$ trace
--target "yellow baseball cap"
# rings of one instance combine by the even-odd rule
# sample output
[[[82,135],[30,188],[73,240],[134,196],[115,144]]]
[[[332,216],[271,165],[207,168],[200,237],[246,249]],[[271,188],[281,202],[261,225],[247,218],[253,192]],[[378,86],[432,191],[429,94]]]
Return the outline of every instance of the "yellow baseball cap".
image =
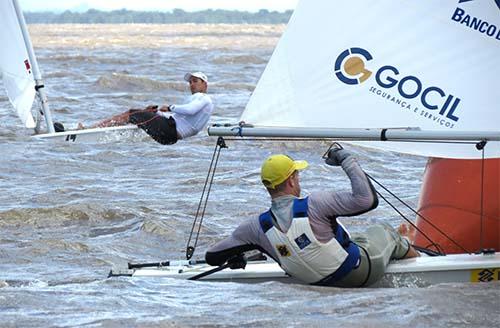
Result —
[[[295,161],[287,155],[280,154],[276,155],[273,155],[267,158],[264,162],[261,168],[261,179],[263,184],[268,188],[274,189],[278,185],[285,181],[289,177],[297,170],[305,169],[309,164],[305,161]]]

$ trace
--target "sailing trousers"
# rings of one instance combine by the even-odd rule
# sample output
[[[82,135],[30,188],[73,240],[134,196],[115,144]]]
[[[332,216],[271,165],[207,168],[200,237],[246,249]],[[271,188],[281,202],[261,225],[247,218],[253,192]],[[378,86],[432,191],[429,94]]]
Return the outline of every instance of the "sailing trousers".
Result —
[[[353,270],[342,279],[334,283],[334,286],[343,287],[362,287],[372,285],[378,281],[384,276],[386,268],[390,260],[395,260],[404,258],[408,252],[410,247],[409,241],[401,236],[394,228],[387,224],[380,224],[369,227],[364,233],[352,234],[351,240],[360,247],[361,260],[359,266]]]
[[[166,145],[176,144],[178,137],[176,127],[176,123],[173,117],[167,118],[154,112],[143,110],[132,110],[129,111],[129,123],[135,124],[149,134],[153,139],[161,144]]]

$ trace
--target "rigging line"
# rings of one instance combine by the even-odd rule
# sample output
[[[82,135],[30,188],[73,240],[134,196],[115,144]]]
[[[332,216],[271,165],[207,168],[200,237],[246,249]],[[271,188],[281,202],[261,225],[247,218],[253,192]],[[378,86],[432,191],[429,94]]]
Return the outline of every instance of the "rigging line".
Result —
[[[141,122],[136,123],[137,126],[143,125],[152,121],[156,119],[160,118],[160,115],[155,115],[155,116],[151,118]]]
[[[160,114],[156,113],[160,110],[154,110],[145,109],[135,112],[135,113],[139,113],[139,112],[143,113],[148,112],[155,113],[156,115],[149,119],[145,120],[141,122],[135,123],[137,126],[146,124],[162,116],[160,116]],[[133,113],[130,113],[130,110],[127,114],[130,121],[130,117]]]
[[[218,150],[217,156],[209,185],[207,196],[204,203],[202,212],[199,224],[198,223],[198,228],[196,236],[194,248],[197,246],[198,239],[203,221],[206,209],[208,203],[208,199],[211,189],[215,175],[215,171],[217,166],[220,155],[220,152],[222,148],[219,148],[219,152]]]
[[[441,254],[439,255],[445,255],[445,253],[439,245],[437,244],[431,239],[422,231],[409,219],[400,211],[390,202],[389,202],[387,198],[384,197],[380,192],[376,191],[379,196],[396,212],[406,221],[419,232],[428,240],[431,242],[430,246],[434,246],[436,250]],[[428,249],[428,246],[424,247]]]
[[[223,138],[219,137],[215,146],[210,165],[208,171],[203,190],[200,199],[196,213],[192,226],[188,240],[186,248],[186,259],[189,260],[193,256],[195,249],[197,245],[199,235],[208,200],[209,195],[215,174],[216,168],[220,154],[221,148],[227,148]],[[204,202],[203,210],[201,216],[200,223],[199,223],[195,241],[194,246],[190,246],[193,235],[203,202]],[[214,160],[216,157],[215,163],[214,165]],[[207,188],[208,184],[209,186],[208,191]],[[204,197],[206,192],[206,198]],[[209,179],[210,181],[210,186],[209,183]]]
[[[466,253],[472,253],[467,250],[461,245],[449,236],[425,217],[397,196],[371,176],[369,174],[365,173],[368,177],[387,192],[393,197],[396,199],[409,209],[415,214],[440,233]],[[427,238],[430,242],[434,242],[431,239]],[[420,229],[419,232],[421,232]]]
[[[461,249],[466,253],[471,253],[463,247],[435,225],[429,220],[421,214],[415,210],[409,205],[393,193],[379,182],[372,177],[367,174],[366,175],[381,187],[393,197],[409,209],[415,214],[424,220],[428,224],[444,236]],[[434,242],[412,223],[411,223],[413,227],[417,229],[423,236],[433,244],[435,244]],[[392,204],[387,201],[383,196],[382,198],[393,208],[396,212],[401,213],[394,208]]]
[[[215,158],[218,147],[218,143],[217,143],[214,149],[214,150],[208,171],[208,172],[204,185],[202,193],[195,216],[190,233],[187,244],[186,253],[186,258],[189,260],[192,256],[192,252],[194,252],[194,248],[190,247],[190,245],[192,237],[199,214],[203,199],[206,191],[207,185],[209,178],[214,162],[214,158]]]

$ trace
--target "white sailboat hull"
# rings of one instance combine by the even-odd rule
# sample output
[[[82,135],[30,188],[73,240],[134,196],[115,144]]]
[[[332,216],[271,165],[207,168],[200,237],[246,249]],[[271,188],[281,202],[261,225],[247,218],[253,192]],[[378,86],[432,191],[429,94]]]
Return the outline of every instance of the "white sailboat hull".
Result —
[[[393,262],[388,266],[385,277],[377,283],[375,287],[401,287],[408,286],[421,287],[443,283],[487,282],[500,280],[500,252],[486,255],[465,254],[430,257],[426,256]],[[256,261],[248,263],[245,269],[238,269],[234,270],[228,269],[214,273],[200,279],[204,281],[226,281],[250,283],[256,283],[268,281],[277,281],[289,283],[300,283],[284,272],[275,261]],[[112,271],[109,276],[156,277],[182,279],[187,279],[214,268],[206,264],[197,264],[195,265],[182,265],[135,269],[122,271]]]
[[[129,135],[132,133],[144,133],[135,125],[123,125],[125,126],[120,126],[101,128],[96,128],[77,130],[70,130],[62,132],[49,133],[33,135],[32,138],[46,140],[51,140],[71,142],[78,142],[82,141],[86,142],[93,141],[105,141],[118,139],[125,135]]]

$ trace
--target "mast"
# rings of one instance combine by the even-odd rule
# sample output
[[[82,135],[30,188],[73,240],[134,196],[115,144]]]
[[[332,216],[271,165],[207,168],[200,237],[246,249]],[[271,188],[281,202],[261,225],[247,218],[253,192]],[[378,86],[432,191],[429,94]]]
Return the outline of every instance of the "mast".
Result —
[[[29,58],[32,68],[35,81],[35,89],[40,99],[43,113],[47,127],[48,133],[55,133],[52,119],[51,114],[48,103],[47,97],[44,90],[44,86],[42,78],[29,35],[26,25],[26,23],[20,7],[17,0],[12,0],[16,13],[23,37]]]

